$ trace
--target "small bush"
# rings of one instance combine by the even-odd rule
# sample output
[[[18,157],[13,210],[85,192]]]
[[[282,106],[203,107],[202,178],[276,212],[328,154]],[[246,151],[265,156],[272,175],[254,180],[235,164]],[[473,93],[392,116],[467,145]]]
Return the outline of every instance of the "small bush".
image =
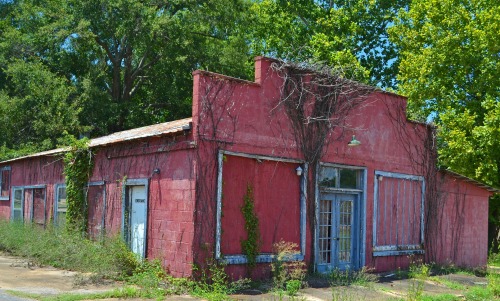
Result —
[[[410,261],[409,276],[411,278],[407,296],[407,301],[417,301],[422,299],[424,288],[424,284],[425,280],[429,277],[430,273],[430,269],[429,265],[423,263],[422,259],[418,259],[416,260],[412,257],[410,257]]]
[[[229,294],[231,294],[238,290],[248,288],[250,281],[249,279],[241,279],[235,282],[231,282],[228,276],[225,272],[225,265],[223,262],[219,262],[213,259],[208,259],[204,268],[198,267],[194,267],[194,271],[197,275],[196,281],[192,281],[191,294],[198,297],[212,301],[227,300]]]
[[[298,245],[294,243],[281,241],[273,245],[274,253],[274,258],[271,264],[271,269],[273,277],[273,288],[277,291],[281,291],[286,288],[287,293],[290,286],[290,293],[294,292],[294,294],[301,288],[306,272],[306,264],[302,261],[294,259],[300,253],[298,250]],[[292,284],[288,285],[289,281]]]
[[[495,297],[500,297],[500,275],[496,273],[490,273],[487,275],[488,283],[488,288]]]

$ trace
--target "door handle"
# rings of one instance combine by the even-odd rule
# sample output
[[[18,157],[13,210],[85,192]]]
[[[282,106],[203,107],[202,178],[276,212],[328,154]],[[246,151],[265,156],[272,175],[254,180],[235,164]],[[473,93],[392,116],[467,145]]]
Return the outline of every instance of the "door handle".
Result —
[[[341,239],[338,237],[334,238],[331,239],[335,240],[339,241]]]

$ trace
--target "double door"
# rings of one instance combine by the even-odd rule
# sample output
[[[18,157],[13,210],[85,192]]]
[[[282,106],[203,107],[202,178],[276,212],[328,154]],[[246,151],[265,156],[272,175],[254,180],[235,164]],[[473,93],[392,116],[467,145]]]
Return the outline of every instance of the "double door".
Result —
[[[359,194],[331,193],[322,192],[320,195],[318,218],[317,240],[316,267],[318,272],[326,272],[333,269],[344,270],[354,270],[359,268],[359,242],[360,238],[359,231],[360,226],[359,219]]]

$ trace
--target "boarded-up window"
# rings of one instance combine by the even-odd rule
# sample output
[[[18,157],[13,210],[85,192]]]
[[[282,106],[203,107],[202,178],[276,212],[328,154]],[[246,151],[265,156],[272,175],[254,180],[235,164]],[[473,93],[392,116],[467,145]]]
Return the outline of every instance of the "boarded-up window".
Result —
[[[3,167],[1,168],[0,169],[0,200],[7,200],[9,199],[10,187],[10,167]]]
[[[218,240],[220,244],[220,255],[229,263],[243,263],[244,258],[241,243],[247,236],[245,229],[245,221],[241,209],[249,187],[252,191],[254,210],[259,222],[259,251],[261,255],[257,258],[257,262],[264,262],[271,259],[270,255],[273,251],[273,244],[283,241],[296,243],[298,247],[302,247],[303,231],[302,223],[305,219],[302,215],[301,206],[303,206],[301,195],[302,176],[297,175],[297,169],[300,165],[299,163],[278,161],[279,159],[260,157],[249,157],[225,154],[222,163],[222,172],[220,180],[220,227]]]
[[[105,184],[90,184],[86,191],[87,196],[88,212],[88,230],[90,238],[97,238],[104,233],[104,225],[105,203]]]
[[[44,226],[46,218],[45,217],[45,188],[36,188],[32,190],[32,222],[37,225]]]
[[[423,243],[423,219],[424,191],[425,187],[423,177],[418,176],[376,171],[375,175],[374,222],[374,232],[373,236],[374,256],[383,256],[422,253]]]

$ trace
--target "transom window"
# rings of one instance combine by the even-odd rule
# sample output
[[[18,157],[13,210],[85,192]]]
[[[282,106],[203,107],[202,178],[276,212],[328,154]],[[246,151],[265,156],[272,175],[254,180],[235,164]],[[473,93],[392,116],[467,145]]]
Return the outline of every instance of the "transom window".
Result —
[[[362,189],[362,180],[361,176],[362,172],[360,169],[353,169],[346,167],[339,167],[321,166],[319,178],[319,184],[320,188],[347,189]]]

